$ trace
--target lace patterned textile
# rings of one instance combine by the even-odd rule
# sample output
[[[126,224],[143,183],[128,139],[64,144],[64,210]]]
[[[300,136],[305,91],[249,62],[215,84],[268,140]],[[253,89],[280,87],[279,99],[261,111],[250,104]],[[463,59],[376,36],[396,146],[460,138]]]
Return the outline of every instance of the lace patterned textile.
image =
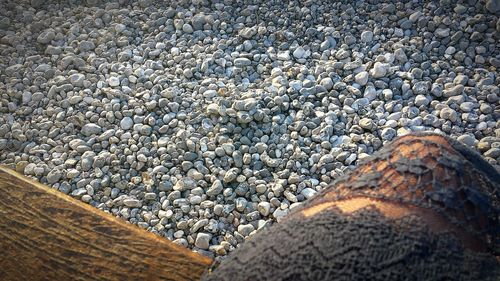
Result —
[[[499,242],[500,174],[478,155],[459,143],[444,136],[427,133],[416,133],[399,138],[376,153],[352,172],[344,176],[310,200],[300,210],[295,210],[284,220],[252,236],[217,267],[205,275],[203,280],[414,280],[500,280]],[[479,250],[467,246],[455,230],[445,229],[437,232],[420,216],[414,213],[394,218],[388,216],[371,204],[349,213],[342,212],[335,204],[357,198],[364,198],[434,213],[442,218],[461,233],[471,236],[481,245]]]

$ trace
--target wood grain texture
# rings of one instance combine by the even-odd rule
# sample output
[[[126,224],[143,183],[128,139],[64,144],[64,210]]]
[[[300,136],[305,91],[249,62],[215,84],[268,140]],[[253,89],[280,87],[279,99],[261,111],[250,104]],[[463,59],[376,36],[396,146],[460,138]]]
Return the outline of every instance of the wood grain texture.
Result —
[[[101,211],[93,207],[25,177],[0,165],[0,281],[13,280],[198,280],[211,263],[211,259],[207,258]]]

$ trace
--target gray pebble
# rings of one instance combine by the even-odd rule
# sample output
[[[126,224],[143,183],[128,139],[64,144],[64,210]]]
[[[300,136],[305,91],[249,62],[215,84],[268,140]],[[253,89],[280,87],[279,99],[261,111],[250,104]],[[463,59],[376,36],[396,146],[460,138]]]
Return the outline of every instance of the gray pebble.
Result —
[[[458,137],[457,140],[469,146],[473,146],[475,145],[477,141],[473,135],[469,134],[465,134]]]
[[[368,72],[364,71],[361,72],[355,75],[355,79],[356,83],[362,86],[366,85],[368,81]]]
[[[243,224],[238,226],[238,232],[242,235],[246,237],[247,236],[253,231],[255,230],[254,226],[251,224]]]
[[[225,173],[225,175],[223,179],[224,183],[230,183],[235,180],[238,175],[238,170],[237,168],[233,168],[229,170]]]
[[[41,33],[40,34],[37,38],[37,42],[43,44],[49,44],[55,37],[55,33],[52,29],[48,29]]]
[[[251,65],[251,61],[249,59],[245,58],[236,58],[234,61],[234,65],[237,67],[245,67]]]
[[[198,233],[196,237],[195,244],[195,246],[201,249],[207,249],[209,248],[209,244],[211,239],[211,235],[207,233]]]
[[[123,204],[128,207],[133,208],[137,208],[142,206],[142,202],[140,200],[132,198],[127,198],[123,200]]]
[[[396,136],[396,130],[395,130],[392,128],[385,128],[381,130],[381,135],[380,135],[383,141],[384,140],[389,141],[395,138]]]
[[[120,123],[120,127],[124,130],[128,130],[133,127],[134,122],[133,122],[132,118],[128,117],[124,117],[121,121]]]
[[[59,181],[59,180],[62,176],[62,171],[57,169],[53,169],[55,170],[51,170],[47,175],[47,180],[48,184],[53,184]]]
[[[387,66],[384,64],[380,62],[376,62],[370,72],[370,75],[375,78],[380,78],[386,76],[387,72]]]
[[[415,105],[419,107],[422,106],[427,106],[430,102],[430,100],[424,95],[420,94],[415,97]]]
[[[82,74],[77,73],[70,76],[70,81],[73,86],[78,87],[82,87],[84,86],[84,82],[85,76]]]
[[[363,31],[361,34],[361,41],[367,43],[371,42],[373,39],[373,32],[371,31]]]
[[[262,216],[268,216],[270,212],[271,206],[269,202],[267,202],[263,201],[265,202],[260,202],[257,207],[257,208],[259,212]]]
[[[81,130],[82,134],[86,135],[84,136],[88,136],[95,135],[101,133],[102,129],[99,125],[91,123],[84,125]]]
[[[306,199],[308,199],[312,197],[316,194],[317,194],[317,192],[311,188],[306,188],[302,190],[301,193]]]
[[[444,107],[440,112],[440,118],[447,120],[449,120],[452,122],[456,122],[458,117],[456,111],[448,107]]]

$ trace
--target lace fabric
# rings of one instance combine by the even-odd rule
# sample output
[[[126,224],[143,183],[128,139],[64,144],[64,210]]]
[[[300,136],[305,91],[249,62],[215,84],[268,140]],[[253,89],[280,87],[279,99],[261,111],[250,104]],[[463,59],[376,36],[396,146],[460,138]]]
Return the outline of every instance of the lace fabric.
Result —
[[[500,174],[478,155],[461,144],[441,135],[418,133],[399,138],[376,153],[352,172],[344,176],[310,200],[301,208],[292,212],[286,219],[252,236],[214,270],[206,274],[203,280],[457,280],[498,280],[500,276],[500,264],[497,258],[499,246],[499,192]],[[443,217],[461,231],[471,234],[488,247],[482,251],[475,251],[465,247],[463,243],[453,232],[444,230],[438,233],[429,229],[427,222],[417,215],[408,215],[396,218],[388,218],[373,206],[367,206],[348,214],[342,212],[334,206],[308,216],[304,215],[306,211],[323,204],[353,199],[359,197],[430,210]]]
[[[317,196],[305,204],[304,209],[326,201],[335,201],[358,196],[380,199],[407,204],[411,204],[425,208],[431,208],[448,219],[453,223],[463,228],[490,239],[498,238],[499,234],[500,194],[500,174],[476,153],[459,143],[445,136],[429,133],[415,133],[400,138],[382,148],[355,170],[339,179]]]
[[[236,250],[211,273],[206,275],[203,280],[360,280],[498,280],[498,263],[492,256],[485,253],[479,253],[464,249],[456,238],[448,233],[436,235],[430,233],[420,218],[413,216],[404,217],[397,220],[388,220],[377,211],[367,207],[348,216],[330,211],[325,211],[305,219],[297,216],[254,235]]]

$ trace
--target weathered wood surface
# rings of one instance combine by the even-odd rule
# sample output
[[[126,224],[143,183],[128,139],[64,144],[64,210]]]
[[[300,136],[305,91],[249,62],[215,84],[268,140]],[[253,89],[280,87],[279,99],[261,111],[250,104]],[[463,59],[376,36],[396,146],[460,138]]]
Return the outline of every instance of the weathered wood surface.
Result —
[[[169,241],[112,216],[93,207],[25,177],[0,165],[0,281],[13,280],[198,280],[211,263],[210,259],[190,251]]]

